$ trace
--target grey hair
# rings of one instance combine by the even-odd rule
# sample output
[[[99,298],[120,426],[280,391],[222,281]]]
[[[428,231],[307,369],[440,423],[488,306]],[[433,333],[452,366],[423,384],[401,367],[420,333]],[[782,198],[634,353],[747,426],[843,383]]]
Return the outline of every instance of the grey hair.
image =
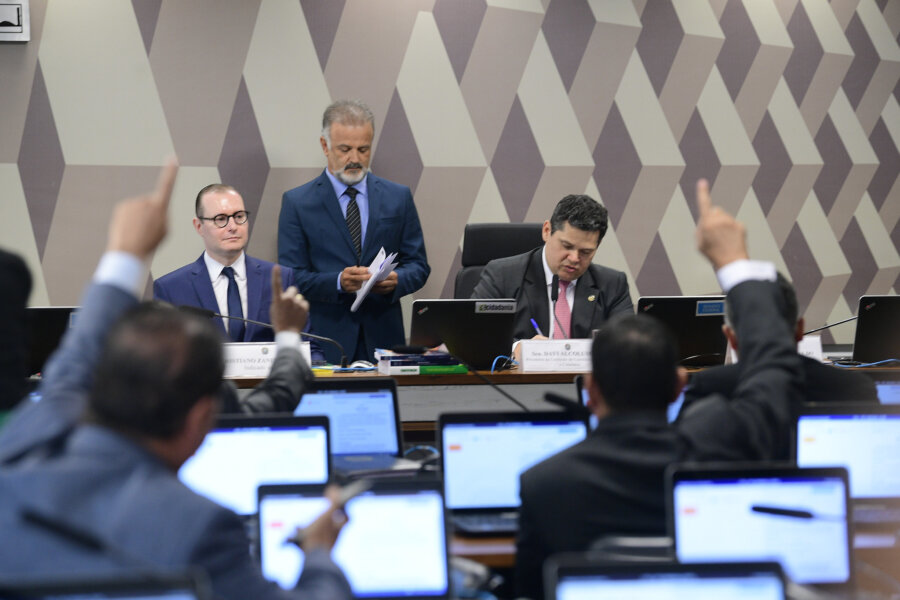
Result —
[[[325,140],[328,147],[331,147],[330,128],[333,123],[339,123],[343,125],[356,126],[372,125],[373,133],[375,129],[374,116],[371,110],[366,104],[359,100],[337,100],[327,107],[323,115],[322,126],[322,136]]]

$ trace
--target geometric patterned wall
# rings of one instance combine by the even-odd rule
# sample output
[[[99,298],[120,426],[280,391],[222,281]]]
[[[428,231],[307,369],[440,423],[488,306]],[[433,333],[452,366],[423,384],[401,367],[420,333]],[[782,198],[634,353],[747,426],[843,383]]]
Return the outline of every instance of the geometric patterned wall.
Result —
[[[182,165],[173,200],[171,234],[151,265],[155,277],[195,259],[202,245],[190,225],[194,194],[205,184],[220,180],[237,186],[253,214],[250,253],[273,260],[281,193],[316,176],[325,165],[318,142],[321,111],[335,97],[357,97],[369,102],[377,118],[373,171],[412,187],[425,232],[432,277],[417,297],[450,296],[465,222],[545,220],[560,196],[587,192],[608,206],[612,226],[595,259],[628,273],[633,295],[716,292],[715,277],[693,248],[692,186],[701,174],[713,183],[713,197],[747,222],[752,255],[774,261],[795,283],[810,327],[853,315],[859,294],[900,292],[900,0],[233,0],[31,0],[32,42],[0,45],[0,190],[6,225],[0,244],[24,254],[36,278],[31,304],[74,304],[102,249],[110,206],[121,196],[151,186],[163,156],[175,152]],[[836,341],[852,341],[853,326],[832,330]]]

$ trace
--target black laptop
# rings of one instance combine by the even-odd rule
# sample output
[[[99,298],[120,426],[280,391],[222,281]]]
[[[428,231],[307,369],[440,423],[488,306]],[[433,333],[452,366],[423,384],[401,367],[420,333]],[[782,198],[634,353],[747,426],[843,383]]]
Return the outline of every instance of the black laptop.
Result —
[[[530,467],[584,439],[589,431],[586,419],[562,412],[517,412],[513,413],[448,413],[440,415],[438,421],[438,440],[442,458],[444,493],[453,523],[459,533],[470,535],[508,535],[518,530],[519,490],[519,475]]]
[[[774,562],[722,563],[620,563],[598,562],[590,558],[590,554],[572,554],[553,555],[546,562],[544,568],[545,596],[548,600],[579,600],[613,598],[624,599],[757,600],[784,600],[786,596],[786,582],[780,565]]]
[[[900,359],[900,296],[892,295],[873,296],[861,296],[858,306],[856,331],[853,349],[853,360],[860,363],[874,363],[890,359]]]
[[[203,495],[240,515],[249,516],[256,513],[257,487],[267,483],[307,483],[324,484],[329,480],[330,472],[328,421],[326,417],[264,416],[222,416],[194,455],[183,464],[178,474],[180,480],[197,493]]]
[[[332,463],[334,468],[345,473],[391,468],[402,455],[402,432],[399,414],[396,383],[394,379],[385,377],[373,378],[358,378],[342,377],[333,379],[316,379],[309,384],[294,413],[298,416],[312,416],[319,415],[328,417]]]
[[[890,524],[900,526],[900,405],[861,404],[857,405],[844,405],[825,403],[808,405],[800,409],[797,421],[795,449],[797,465],[801,467],[844,466],[849,471],[853,521],[857,526]]]
[[[845,468],[799,468],[782,464],[734,463],[714,465],[672,465],[667,472],[668,522],[678,561],[683,563],[712,562],[779,561],[792,582],[840,593],[851,590],[853,579],[848,475]]]
[[[664,323],[675,337],[678,344],[680,364],[687,366],[708,366],[724,364],[727,341],[721,329],[724,322],[725,306],[724,296],[645,296],[638,299],[637,314],[645,314],[655,317]]]
[[[385,599],[448,598],[450,594],[448,543],[445,510],[439,484],[435,479],[377,480],[371,489],[348,501],[345,507],[348,519],[330,555],[346,575],[356,598]],[[262,486],[259,490],[259,556],[263,576],[286,589],[294,588],[305,561],[302,551],[286,541],[299,528],[307,525],[327,508],[328,502],[322,495],[324,486]]]
[[[27,374],[32,375],[42,372],[47,360],[60,344],[61,339],[68,329],[73,326],[78,307],[70,306],[66,307],[26,307],[25,325],[27,344]]]
[[[513,299],[482,300],[476,299],[424,299],[413,301],[410,340],[411,345],[430,347],[445,344],[449,352],[475,369],[481,370],[490,369],[497,363],[497,357],[509,356],[512,347],[516,305]]]

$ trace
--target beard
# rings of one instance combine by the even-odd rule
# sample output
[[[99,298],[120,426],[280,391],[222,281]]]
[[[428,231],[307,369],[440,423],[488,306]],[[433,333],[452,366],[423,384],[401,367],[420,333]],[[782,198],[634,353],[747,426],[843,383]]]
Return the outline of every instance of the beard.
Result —
[[[364,179],[368,172],[368,168],[363,166],[361,163],[349,163],[334,174],[339,180],[346,185],[350,186],[358,183]],[[348,168],[351,169],[359,169],[359,173],[356,175],[351,175],[346,172]]]

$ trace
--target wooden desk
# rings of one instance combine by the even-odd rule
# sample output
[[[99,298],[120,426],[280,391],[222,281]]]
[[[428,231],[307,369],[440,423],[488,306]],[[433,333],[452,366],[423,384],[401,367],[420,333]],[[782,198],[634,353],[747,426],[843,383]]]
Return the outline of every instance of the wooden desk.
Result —
[[[451,540],[450,549],[450,554],[472,560],[494,569],[505,568],[511,568],[515,566],[515,540],[512,536],[471,538],[454,535]]]

